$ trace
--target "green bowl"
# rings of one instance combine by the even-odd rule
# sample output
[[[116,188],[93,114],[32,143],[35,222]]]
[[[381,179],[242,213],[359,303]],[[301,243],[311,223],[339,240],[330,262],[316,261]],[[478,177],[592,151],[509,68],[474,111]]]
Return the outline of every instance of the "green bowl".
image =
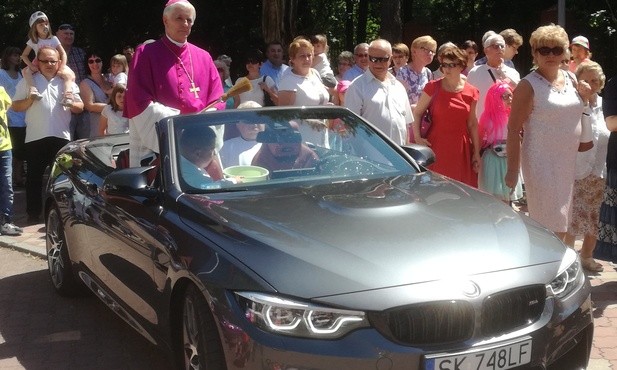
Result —
[[[265,168],[257,166],[247,165],[242,166],[231,166],[224,169],[223,172],[226,177],[240,177],[244,183],[250,182],[254,182],[267,180],[269,175],[269,171]]]

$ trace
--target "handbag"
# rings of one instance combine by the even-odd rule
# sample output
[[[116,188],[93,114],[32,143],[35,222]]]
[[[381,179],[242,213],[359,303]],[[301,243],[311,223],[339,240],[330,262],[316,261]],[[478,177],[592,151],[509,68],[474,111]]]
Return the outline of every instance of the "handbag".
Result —
[[[434,93],[431,97],[429,104],[426,110],[423,114],[421,118],[420,127],[420,133],[422,138],[426,138],[429,132],[432,125],[432,107],[434,98],[436,97],[440,89],[441,81],[437,81],[436,86]],[[414,144],[415,140],[413,130],[410,130],[409,137],[410,135],[410,142]]]
[[[262,91],[264,95],[264,106],[274,106],[276,105],[273,101],[270,96],[266,91],[262,90]],[[263,76],[263,78],[262,80],[264,84],[266,81],[267,76]]]

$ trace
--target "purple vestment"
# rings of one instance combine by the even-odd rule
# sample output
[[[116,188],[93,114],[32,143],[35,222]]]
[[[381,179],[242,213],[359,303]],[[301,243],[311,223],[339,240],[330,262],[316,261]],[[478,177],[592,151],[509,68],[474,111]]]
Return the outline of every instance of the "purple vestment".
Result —
[[[131,62],[125,98],[124,113],[126,117],[132,118],[142,113],[151,102],[157,102],[166,106],[177,109],[183,114],[199,112],[209,104],[219,99],[224,93],[220,77],[211,57],[208,52],[189,43],[180,47],[169,41],[168,37],[164,36],[152,43],[139,46],[136,51]],[[191,78],[198,89],[196,98],[191,83]],[[225,103],[216,104],[216,109],[224,109]]]

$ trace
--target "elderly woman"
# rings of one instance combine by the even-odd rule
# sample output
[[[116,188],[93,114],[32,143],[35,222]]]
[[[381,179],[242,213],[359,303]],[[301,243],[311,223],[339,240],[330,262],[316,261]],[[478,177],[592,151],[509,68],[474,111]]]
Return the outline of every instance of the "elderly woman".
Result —
[[[299,38],[290,44],[288,54],[289,54],[291,69],[281,77],[279,84],[279,105],[305,106],[324,105],[328,104],[330,99],[328,91],[324,85],[318,72],[311,67],[313,60],[313,46],[308,40]],[[303,136],[305,141],[312,142],[317,145],[327,145],[328,139],[327,129],[318,131],[304,125],[300,125],[299,131]]]
[[[571,52],[571,60],[569,63],[569,70],[572,72],[576,72],[578,66],[582,63],[587,61],[591,61],[592,55],[590,51],[590,46],[589,42],[587,38],[583,36],[577,36],[572,39],[570,46]]]
[[[508,123],[507,148],[507,170],[505,181],[507,186],[514,188],[519,180],[519,170],[522,166],[530,217],[549,229],[563,240],[566,234],[571,214],[571,206],[575,175],[575,164],[581,133],[581,117],[591,95],[589,85],[583,81],[577,83],[572,76],[559,68],[562,57],[568,45],[568,35],[561,26],[551,24],[537,28],[531,35],[530,42],[533,59],[538,68],[522,79],[514,91],[511,113]],[[520,134],[523,129],[522,148]]]
[[[402,67],[396,77],[401,81],[407,90],[409,101],[413,109],[417,103],[425,86],[433,77],[431,70],[427,67],[433,60],[436,53],[437,43],[431,36],[426,35],[414,39],[411,45],[411,60],[406,66]]]
[[[99,54],[93,52],[89,52],[86,59],[88,75],[85,79],[81,81],[79,86],[81,95],[84,105],[84,116],[83,123],[76,128],[78,138],[85,138],[94,137],[99,135],[99,128],[101,113],[107,104],[108,98],[105,92],[111,89],[111,85],[104,76],[103,61]]]
[[[343,80],[343,76],[345,72],[352,68],[354,64],[354,56],[352,52],[348,51],[342,51],[339,55],[337,59],[337,75],[335,76],[339,81]]]
[[[232,86],[230,82],[230,70],[228,65],[222,59],[218,59],[213,61],[216,67],[219,74],[222,86],[225,93],[229,90]],[[226,101],[225,109],[233,109],[235,105],[235,98],[231,97]]]
[[[414,112],[413,132],[416,143],[431,147],[435,154],[436,160],[430,169],[472,186],[477,186],[477,176],[480,160],[480,145],[478,131],[478,123],[475,110],[479,94],[478,89],[468,83],[461,73],[467,64],[467,54],[454,45],[443,49],[439,55],[444,78],[429,82],[424,88]],[[422,115],[430,107],[432,119],[432,125],[426,138],[420,137],[420,124]]]
[[[604,87],[605,76],[600,65],[596,62],[588,61],[580,64],[577,69],[576,76],[579,81],[585,81],[590,85],[592,94],[589,100],[589,105],[583,113],[582,124],[591,124],[594,145],[590,150],[578,153],[576,160],[576,173],[574,186],[573,211],[565,243],[573,247],[576,236],[580,235],[584,236],[580,254],[583,267],[587,270],[593,272],[599,272],[603,270],[602,265],[595,261],[592,256],[596,243],[598,232],[599,211],[602,203],[605,180],[607,150],[610,131],[607,129],[602,110],[602,98],[597,93]]]

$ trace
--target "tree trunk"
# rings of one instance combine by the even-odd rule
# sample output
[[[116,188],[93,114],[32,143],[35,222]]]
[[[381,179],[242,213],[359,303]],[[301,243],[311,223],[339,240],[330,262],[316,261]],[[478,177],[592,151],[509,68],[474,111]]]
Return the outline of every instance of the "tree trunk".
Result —
[[[262,0],[262,33],[264,41],[267,43],[274,41],[282,41],[283,21],[283,8],[284,4],[283,0]]]
[[[262,0],[262,32],[263,38],[266,43],[273,41],[281,41],[284,45],[290,42],[295,35],[296,30],[297,8],[297,0]]]
[[[345,11],[346,15],[345,28],[345,50],[352,51],[355,45],[354,32],[354,21],[353,17],[354,9],[354,0],[345,0]]]
[[[356,42],[357,44],[372,41],[370,40],[366,40],[367,36],[367,31],[366,31],[368,20],[368,7],[369,3],[368,0],[359,0],[358,16],[357,29],[356,31],[357,37],[356,36],[357,41]]]
[[[381,5],[381,20],[380,31],[379,33],[381,38],[388,40],[393,44],[401,41],[402,26],[401,13],[401,0],[382,0]]]

